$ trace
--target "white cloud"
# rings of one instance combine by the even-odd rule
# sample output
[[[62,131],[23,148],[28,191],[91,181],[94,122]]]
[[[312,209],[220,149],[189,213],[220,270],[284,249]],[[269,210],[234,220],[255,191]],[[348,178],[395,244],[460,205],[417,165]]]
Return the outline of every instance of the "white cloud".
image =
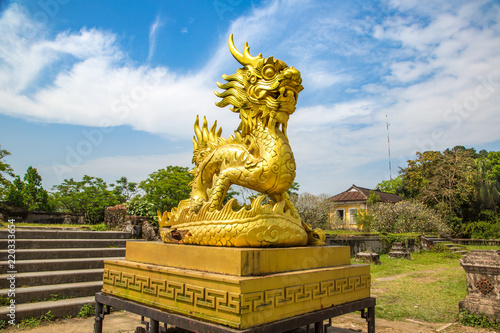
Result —
[[[43,166],[38,168],[38,171],[43,174],[44,184],[59,184],[65,179],[73,178],[77,180],[82,178],[85,175],[94,176],[102,178],[109,183],[113,183],[122,176],[126,176],[130,182],[139,182],[146,179],[149,174],[169,165],[189,167],[192,156],[190,152],[183,153],[164,155],[126,156],[113,156],[94,159],[86,160],[79,164],[70,166],[56,163],[50,166]]]
[[[108,126],[129,125],[136,129],[164,135],[176,139],[180,137],[189,138],[194,116],[198,113],[208,113],[217,99],[213,94],[213,86],[208,85],[203,73],[187,75],[174,74],[164,67],[133,66],[116,43],[114,34],[92,29],[83,29],[76,33],[62,32],[50,40],[41,34],[31,38],[20,38],[22,22],[31,22],[27,14],[14,4],[4,12],[0,20],[0,97],[2,101],[0,112],[12,116],[25,118],[45,122],[94,126]],[[70,63],[69,67],[61,67],[53,79],[41,77],[46,70],[58,68],[57,64],[66,61]],[[155,38],[160,22],[158,18],[151,27],[150,56],[154,53]]]
[[[159,28],[163,25],[161,21],[159,16],[157,16],[155,20],[151,26],[150,25],[149,40],[149,50],[147,59],[147,63],[151,63],[150,62],[154,54],[156,46],[156,42],[158,31]]]

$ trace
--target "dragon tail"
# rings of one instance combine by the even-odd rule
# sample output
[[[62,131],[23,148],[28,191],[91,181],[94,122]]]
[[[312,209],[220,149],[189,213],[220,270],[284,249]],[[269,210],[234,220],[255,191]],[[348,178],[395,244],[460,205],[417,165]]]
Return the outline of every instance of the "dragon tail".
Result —
[[[222,128],[217,128],[217,121],[215,121],[209,131],[207,121],[205,116],[203,122],[202,128],[200,130],[199,121],[199,116],[197,115],[194,127],[195,136],[193,136],[193,145],[194,147],[192,163],[198,166],[201,161],[216,148],[220,145],[223,138],[221,138]]]

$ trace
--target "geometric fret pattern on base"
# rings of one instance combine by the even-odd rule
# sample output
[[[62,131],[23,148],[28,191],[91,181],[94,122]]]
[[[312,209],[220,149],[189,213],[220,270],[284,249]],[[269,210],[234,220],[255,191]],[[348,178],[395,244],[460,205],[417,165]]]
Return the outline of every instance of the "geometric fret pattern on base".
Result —
[[[126,260],[105,260],[102,292],[168,311],[215,323],[226,325],[238,329],[243,329],[361,299],[370,297],[370,266],[345,264],[329,267],[312,268],[253,276],[251,267],[245,269],[250,273],[245,276],[231,275],[184,268],[172,267],[128,260],[126,255]],[[326,251],[330,256],[350,254],[344,247],[324,247],[322,251]],[[256,249],[255,257],[279,255],[287,252],[269,249]],[[158,251],[164,253],[169,244],[157,243]],[[204,247],[183,245],[193,251],[203,251]],[[307,260],[308,250],[302,251],[301,257],[296,260]],[[223,255],[227,248],[220,248],[219,255]],[[316,252],[311,248],[311,254]],[[135,243],[134,251],[138,248]]]

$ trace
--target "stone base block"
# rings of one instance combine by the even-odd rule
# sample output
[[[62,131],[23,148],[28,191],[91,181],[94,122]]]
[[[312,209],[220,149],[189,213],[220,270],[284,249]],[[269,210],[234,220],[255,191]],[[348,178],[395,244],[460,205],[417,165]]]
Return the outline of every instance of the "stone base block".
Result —
[[[369,263],[373,263],[372,262],[379,265],[381,264],[379,254],[371,252],[360,252],[358,253],[357,253],[354,259],[355,262]]]
[[[389,258],[396,259],[405,258],[403,259],[411,260],[411,256],[410,253],[406,252],[398,251],[392,251],[394,252],[390,252],[388,255]]]
[[[370,265],[349,265],[349,247],[311,247],[280,249],[219,248],[169,244],[147,243],[151,254],[142,249],[143,256],[136,253],[141,247],[135,242],[129,247],[127,243],[127,254],[125,260],[105,260],[102,292],[168,311],[240,329],[249,328],[278,320],[365,298],[370,297]],[[170,266],[157,264],[164,261],[169,262]],[[154,256],[159,253],[166,253],[164,257]],[[180,256],[168,255],[170,251]],[[185,250],[191,255],[182,255]]]
[[[472,250],[459,261],[466,273],[467,287],[467,297],[459,303],[459,307],[467,312],[479,315],[484,314],[493,322],[500,322],[500,250]]]
[[[486,315],[491,322],[500,323],[500,307],[498,301],[492,300],[487,300],[480,298],[471,297],[467,297],[467,298],[459,302],[459,309],[464,310],[470,313],[477,315]]]

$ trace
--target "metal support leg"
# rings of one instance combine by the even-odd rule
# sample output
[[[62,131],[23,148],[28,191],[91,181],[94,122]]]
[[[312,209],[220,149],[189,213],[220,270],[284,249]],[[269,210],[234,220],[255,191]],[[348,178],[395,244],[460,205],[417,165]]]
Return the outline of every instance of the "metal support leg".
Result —
[[[369,308],[361,310],[361,317],[365,319],[366,319],[367,325],[367,333],[375,333],[375,307],[369,307]]]
[[[103,321],[104,317],[108,312],[111,306],[116,308],[125,310],[142,316],[141,322],[147,326],[147,332],[158,333],[164,333],[163,327],[160,328],[160,323],[169,323],[177,327],[202,332],[232,333],[236,333],[240,331],[227,327],[184,316],[179,314],[171,313],[128,300],[124,300],[113,296],[100,293],[96,293],[96,316],[94,328],[94,333],[102,333],[103,329]],[[314,332],[319,333],[325,333],[331,324],[324,325],[324,320],[356,311],[361,311],[361,316],[366,320],[368,328],[368,333],[375,333],[375,311],[376,299],[370,297],[308,313],[265,324],[265,327],[249,328],[241,332],[249,333],[254,332],[285,332],[297,328],[307,326],[308,333],[312,331],[312,324],[314,324]],[[146,318],[150,318],[148,323]]]
[[[323,321],[319,322],[317,322],[313,325],[315,325],[315,333],[323,333],[324,331]]]
[[[100,303],[96,302],[95,317],[94,329],[94,333],[102,333],[104,316],[103,305]]]
[[[367,333],[375,333],[375,307],[372,307],[368,308],[368,314],[367,318],[368,328]]]
[[[150,320],[150,328],[149,333],[159,333],[159,322],[157,320],[151,319]]]

